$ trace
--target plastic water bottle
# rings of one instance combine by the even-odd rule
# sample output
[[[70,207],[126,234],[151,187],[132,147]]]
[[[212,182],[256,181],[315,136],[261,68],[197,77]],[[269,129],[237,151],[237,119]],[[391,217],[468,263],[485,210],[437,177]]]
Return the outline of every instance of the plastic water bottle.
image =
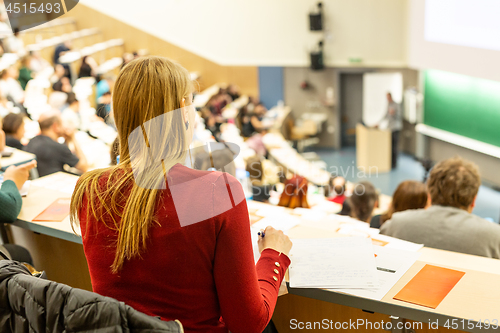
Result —
[[[236,169],[236,177],[242,185],[243,191],[247,200],[251,200],[253,197],[252,184],[251,186],[250,176],[249,172],[244,169]]]

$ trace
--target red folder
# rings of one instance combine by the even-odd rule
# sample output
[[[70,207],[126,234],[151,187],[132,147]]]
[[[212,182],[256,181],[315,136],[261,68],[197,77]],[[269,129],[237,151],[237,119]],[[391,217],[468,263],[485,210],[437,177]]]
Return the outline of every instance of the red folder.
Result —
[[[442,301],[465,274],[465,272],[458,271],[441,267],[430,265],[425,265],[406,285],[399,293],[394,296],[394,299],[403,301],[435,309]]]
[[[33,221],[56,222],[60,222],[64,220],[69,214],[70,210],[70,206],[71,198],[62,198],[57,200],[48,207],[41,213],[33,219]]]

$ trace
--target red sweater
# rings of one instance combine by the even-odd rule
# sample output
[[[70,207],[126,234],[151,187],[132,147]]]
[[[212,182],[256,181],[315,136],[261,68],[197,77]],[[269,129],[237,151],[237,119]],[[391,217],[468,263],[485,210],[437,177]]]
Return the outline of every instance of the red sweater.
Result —
[[[139,258],[128,259],[119,274],[112,274],[110,268],[114,259],[117,233],[106,227],[102,221],[111,222],[110,216],[104,216],[98,221],[86,214],[87,197],[84,197],[80,218],[84,249],[90,272],[93,289],[97,293],[117,299],[147,314],[160,317],[164,320],[179,319],[187,332],[262,332],[272,316],[276,304],[279,287],[290,262],[287,256],[270,249],[263,250],[258,264],[254,263],[250,232],[250,224],[246,201],[234,199],[243,197],[243,191],[238,181],[229,175],[218,172],[196,171],[178,164],[169,171],[169,185],[183,184],[182,197],[176,196],[174,204],[169,186],[164,190],[159,191],[157,210],[159,225],[150,228],[146,252]],[[225,212],[197,223],[181,227],[176,209],[182,215],[189,211],[219,212],[222,206],[229,207]],[[103,187],[108,177],[104,176],[99,180]]]

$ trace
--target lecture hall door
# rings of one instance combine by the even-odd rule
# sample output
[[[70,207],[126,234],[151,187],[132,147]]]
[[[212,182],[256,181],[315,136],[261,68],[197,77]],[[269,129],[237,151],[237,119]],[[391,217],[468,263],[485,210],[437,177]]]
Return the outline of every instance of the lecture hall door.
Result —
[[[341,139],[342,147],[355,147],[356,143],[356,124],[362,120],[363,104],[363,73],[347,73],[340,75],[340,89],[341,133]]]

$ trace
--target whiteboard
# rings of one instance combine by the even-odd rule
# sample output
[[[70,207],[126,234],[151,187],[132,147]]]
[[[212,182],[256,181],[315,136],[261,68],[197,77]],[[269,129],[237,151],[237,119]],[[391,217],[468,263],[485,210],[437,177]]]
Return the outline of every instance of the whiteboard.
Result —
[[[402,73],[398,72],[393,73],[367,73],[363,75],[363,121],[368,126],[378,125],[385,116],[387,112],[388,104],[386,94],[390,92],[395,102],[401,104],[403,97],[403,80]]]

